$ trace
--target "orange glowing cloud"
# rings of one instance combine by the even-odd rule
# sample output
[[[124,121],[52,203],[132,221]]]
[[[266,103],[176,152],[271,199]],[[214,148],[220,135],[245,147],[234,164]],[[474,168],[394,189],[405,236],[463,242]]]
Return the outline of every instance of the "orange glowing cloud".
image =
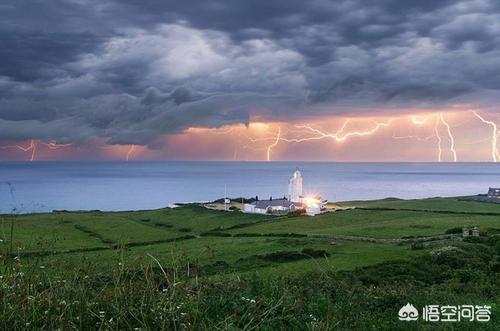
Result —
[[[242,161],[309,160],[332,161],[422,161],[430,162],[487,161],[497,162],[500,158],[497,143],[499,133],[494,115],[483,111],[450,111],[427,109],[411,114],[387,114],[379,116],[359,116],[354,117],[334,116],[310,118],[306,120],[280,121],[265,121],[261,118],[248,124],[230,125],[217,128],[192,127],[176,135],[165,136],[157,141],[154,146],[126,145],[108,145],[104,137],[78,145],[35,140],[1,144],[0,149],[0,159],[40,160],[65,159],[147,160],[175,159],[184,160],[229,160]]]

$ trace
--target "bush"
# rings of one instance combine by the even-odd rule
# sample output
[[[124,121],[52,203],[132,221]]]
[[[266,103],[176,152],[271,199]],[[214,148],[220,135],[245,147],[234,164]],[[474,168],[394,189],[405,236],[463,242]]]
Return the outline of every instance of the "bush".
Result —
[[[236,237],[260,237],[265,235],[258,233],[257,233],[238,233],[233,235]]]
[[[416,225],[412,225],[408,226],[411,228],[424,229],[428,229],[433,227],[431,225],[419,224],[414,224]]]
[[[200,236],[204,237],[208,236],[219,237],[231,237],[232,235],[233,234],[223,232],[211,231],[210,232],[206,232],[200,233]]]
[[[475,243],[482,243],[488,240],[485,240],[487,239],[480,237],[476,237],[470,236],[466,238],[464,238],[464,242]]]
[[[500,273],[500,262],[496,262],[491,265],[490,270],[495,273]]]
[[[447,229],[445,232],[445,234],[461,234],[463,230],[462,227],[453,227],[455,228]]]
[[[294,211],[289,213],[290,216],[300,216],[306,214],[306,209],[302,208],[303,209],[298,209]]]
[[[421,242],[416,242],[411,244],[411,249],[413,250],[417,250],[424,249],[425,247],[425,245]]]
[[[314,258],[328,257],[329,253],[324,250],[317,250],[310,248],[305,248],[301,251],[280,251],[267,254],[259,255],[254,255],[249,258],[240,259],[239,262],[242,262],[248,260],[253,260],[258,259],[267,261],[272,262],[284,263],[285,262],[291,262],[299,260]]]
[[[258,258],[269,261],[274,262],[284,262],[295,261],[300,260],[306,258],[304,255],[299,252],[295,251],[279,251],[281,252],[276,252],[263,255],[257,255]]]
[[[325,250],[317,250],[310,248],[304,248],[302,251],[302,253],[311,257],[328,257],[331,255]]]
[[[500,228],[487,228],[487,232],[490,234],[500,234]]]
[[[168,228],[172,228],[173,226],[171,224],[165,223],[154,223],[153,222],[154,226],[159,227]]]
[[[307,234],[291,233],[266,233],[261,235],[271,237],[296,237],[298,238],[307,237]]]

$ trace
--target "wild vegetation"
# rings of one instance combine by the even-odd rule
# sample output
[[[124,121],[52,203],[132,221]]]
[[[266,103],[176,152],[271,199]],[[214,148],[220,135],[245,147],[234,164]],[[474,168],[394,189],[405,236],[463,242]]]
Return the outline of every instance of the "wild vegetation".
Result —
[[[106,213],[97,211],[2,216],[0,228],[0,329],[189,329],[388,329],[500,329],[500,206],[461,199],[432,199],[411,201],[391,200],[344,203],[358,208],[311,217],[294,215],[276,217],[209,210],[192,203],[177,208],[146,211]],[[421,321],[403,322],[398,320],[398,310],[409,302],[420,308],[429,304],[454,305],[491,305],[491,322],[434,323]],[[482,237],[460,240],[459,228],[470,225],[479,226]]]

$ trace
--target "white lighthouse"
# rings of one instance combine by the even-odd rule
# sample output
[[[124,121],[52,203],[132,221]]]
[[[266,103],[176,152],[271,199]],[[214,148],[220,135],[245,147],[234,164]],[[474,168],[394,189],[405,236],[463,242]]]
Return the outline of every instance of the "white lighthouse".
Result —
[[[293,175],[294,176],[290,178],[288,188],[288,197],[289,201],[294,202],[301,202],[302,192],[302,178],[300,170],[296,170]]]

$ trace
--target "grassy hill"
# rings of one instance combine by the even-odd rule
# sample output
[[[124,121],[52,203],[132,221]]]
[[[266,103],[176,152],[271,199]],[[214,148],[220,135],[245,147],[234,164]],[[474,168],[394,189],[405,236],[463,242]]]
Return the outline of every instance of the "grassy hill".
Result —
[[[19,328],[71,329],[90,328],[116,329],[127,328],[259,328],[326,329],[337,328],[370,329],[429,328],[425,322],[406,324],[397,320],[398,309],[408,302],[422,304],[492,304],[492,323],[454,324],[458,329],[499,327],[500,239],[500,205],[473,201],[463,198],[435,198],[419,200],[389,200],[346,202],[340,205],[356,208],[315,216],[267,216],[210,210],[196,204],[188,204],[177,208],[130,212],[60,212],[41,214],[0,216],[0,326],[6,329]],[[483,237],[463,241],[453,234],[468,225],[479,226]]]

